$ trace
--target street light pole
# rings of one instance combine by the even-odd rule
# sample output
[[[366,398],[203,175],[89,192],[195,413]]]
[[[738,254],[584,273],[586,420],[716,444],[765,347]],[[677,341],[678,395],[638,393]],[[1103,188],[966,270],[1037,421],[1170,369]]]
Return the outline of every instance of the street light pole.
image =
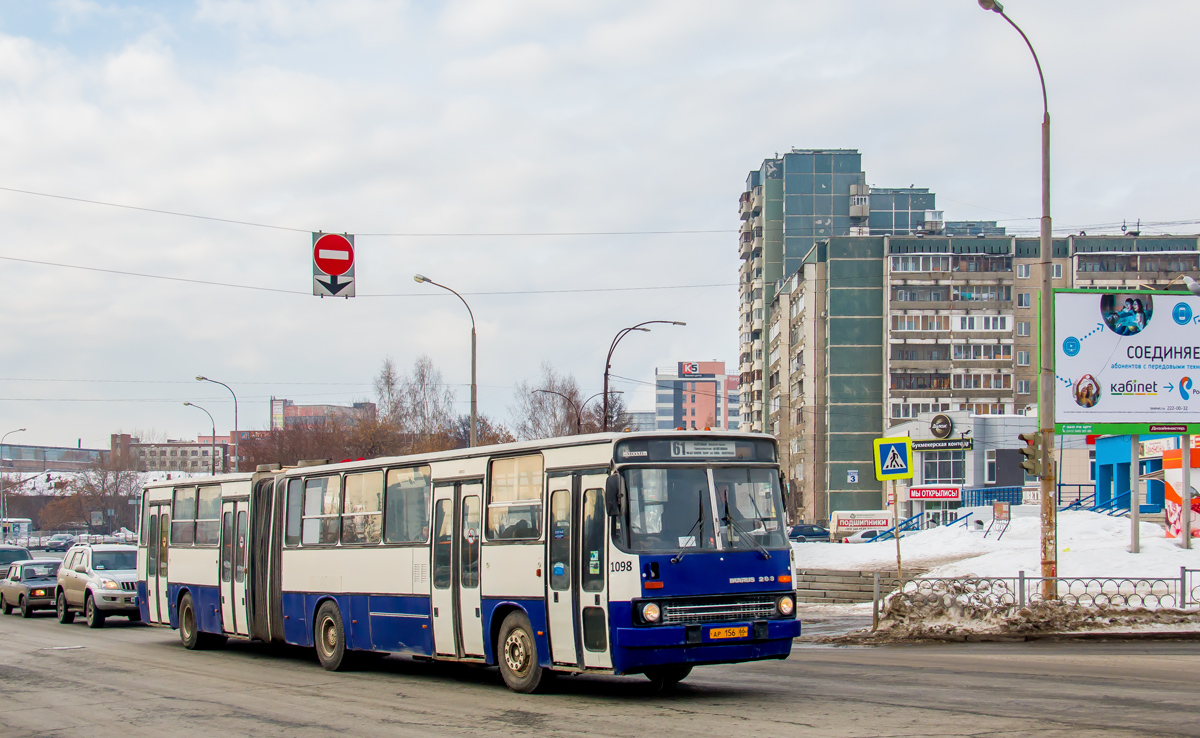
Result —
[[[577,423],[577,434],[581,434],[581,417],[582,408],[593,399],[600,396],[605,393],[597,393],[585,399],[582,403],[578,405],[567,395],[553,390],[543,389],[537,389],[533,392],[539,392],[553,394],[563,398],[569,402],[575,410]],[[614,392],[613,394],[624,393],[622,392]]]
[[[3,444],[8,435],[14,433],[27,431],[24,427],[6,432],[0,438],[0,524],[7,520],[8,514],[4,490],[3,459]],[[2,543],[5,537],[0,534],[0,543]]]
[[[642,326],[654,324],[666,324],[680,326],[686,326],[686,322],[663,320],[650,320],[620,330],[613,339],[607,354],[603,380],[603,410],[602,431],[607,433],[609,424],[609,375],[611,367],[611,359],[616,347],[625,336],[634,331],[648,332],[651,330]]]
[[[436,282],[420,274],[416,274],[413,279],[419,283],[428,283],[446,290],[457,296],[467,309],[471,320],[471,373],[470,396],[470,447],[478,446],[476,363],[476,328],[472,310],[466,300],[456,291],[451,288]]]
[[[234,472],[240,472],[240,464],[238,424],[237,398],[235,393],[230,386],[222,382],[205,377],[201,375],[196,377],[197,381],[214,383],[223,386],[230,392],[233,397],[234,405],[234,437],[233,437],[235,461],[234,467]]]
[[[211,445],[210,458],[210,475],[215,475],[215,420],[213,420],[213,416],[204,408],[191,402],[184,402],[183,405],[188,406],[195,407],[202,410],[205,414],[209,416],[212,427],[212,435],[210,438]]]
[[[1056,595],[1057,559],[1056,525],[1057,513],[1055,486],[1057,471],[1054,467],[1054,404],[1052,280],[1053,262],[1052,225],[1050,207],[1050,119],[1045,81],[1039,59],[1028,37],[1005,13],[1002,4],[994,0],[978,0],[979,7],[999,14],[1019,33],[1032,54],[1040,82],[1043,100],[1043,116],[1041,128],[1041,190],[1042,212],[1040,224],[1040,257],[1042,270],[1039,351],[1041,357],[1038,416],[1042,438],[1041,515],[1041,568],[1043,597],[1048,600]]]

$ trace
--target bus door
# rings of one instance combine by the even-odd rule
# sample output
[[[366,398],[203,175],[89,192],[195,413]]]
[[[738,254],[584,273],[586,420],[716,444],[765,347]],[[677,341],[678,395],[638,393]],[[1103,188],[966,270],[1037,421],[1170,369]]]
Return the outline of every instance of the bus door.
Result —
[[[169,624],[168,557],[170,533],[170,502],[165,503],[150,505],[147,523],[146,593],[149,619],[150,623]]]
[[[220,596],[222,620],[222,629],[225,633],[249,636],[248,623],[246,563],[248,536],[248,500],[226,500],[222,502],[220,553]]]
[[[607,519],[604,506],[604,489],[607,476],[603,474],[585,474],[580,477],[577,489],[583,492],[575,496],[579,502],[577,519],[577,575],[575,580],[578,588],[580,629],[582,645],[583,666],[595,668],[612,668],[607,619],[608,609],[607,574]]]
[[[551,659],[555,664],[579,665],[580,661],[576,628],[576,589],[574,585],[575,535],[575,508],[574,499],[577,482],[576,474],[550,477],[549,519],[546,569],[548,573],[546,599],[547,605]]]
[[[433,495],[432,598],[435,654],[443,656],[474,658],[484,658],[484,643],[481,612],[480,573],[481,507],[482,483],[468,483],[435,485]]]
[[[552,660],[558,664],[597,668],[611,668],[607,629],[607,597],[606,520],[603,503],[603,489],[606,476],[602,474],[575,474],[550,478],[550,519],[547,552],[547,600]]]

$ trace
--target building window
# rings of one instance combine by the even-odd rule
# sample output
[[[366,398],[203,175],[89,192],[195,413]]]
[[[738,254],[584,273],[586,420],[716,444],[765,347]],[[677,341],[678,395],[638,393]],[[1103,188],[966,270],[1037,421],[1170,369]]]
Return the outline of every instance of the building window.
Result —
[[[1028,337],[1030,334],[1030,323],[1027,321],[1019,321],[1016,325],[1017,336]]]
[[[1017,366],[1030,366],[1030,351],[1017,351]]]
[[[985,479],[986,483],[995,483],[997,478],[997,473],[996,450],[990,449],[985,451],[985,459],[986,463],[985,474]]]
[[[1007,316],[1000,316],[985,315],[981,316],[959,316],[959,330],[966,331],[1007,331],[1009,327]]]
[[[1031,293],[1018,293],[1017,308],[1029,308],[1031,305]]]
[[[1053,264],[1053,279],[1057,280],[1062,279],[1063,273],[1063,264]]]
[[[954,374],[953,389],[1011,389],[1011,375],[986,373],[987,374]]]
[[[1030,273],[1031,269],[1029,264],[1018,264],[1016,270],[1017,278],[1022,279],[1027,279],[1030,277]]]
[[[1031,380],[1018,380],[1017,385],[1017,394],[1030,394],[1031,388]]]
[[[965,453],[961,451],[936,451],[922,453],[923,484],[939,484],[962,485],[965,480]]]

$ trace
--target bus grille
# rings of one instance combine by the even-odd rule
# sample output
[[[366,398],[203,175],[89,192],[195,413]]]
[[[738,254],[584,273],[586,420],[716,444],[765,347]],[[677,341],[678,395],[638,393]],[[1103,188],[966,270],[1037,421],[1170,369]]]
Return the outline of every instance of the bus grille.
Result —
[[[137,583],[135,582],[122,582],[121,585],[122,590],[127,591],[136,591]]]
[[[776,597],[768,595],[758,595],[729,599],[721,599],[707,598],[663,603],[662,623],[704,623],[724,621],[740,621],[769,618],[777,616]]]

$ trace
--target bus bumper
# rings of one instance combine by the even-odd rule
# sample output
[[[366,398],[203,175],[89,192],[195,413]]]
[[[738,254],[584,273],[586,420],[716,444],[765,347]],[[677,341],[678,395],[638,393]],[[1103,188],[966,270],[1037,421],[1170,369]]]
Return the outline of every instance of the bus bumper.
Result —
[[[618,673],[637,673],[651,666],[678,664],[712,664],[786,658],[790,653],[793,639],[801,634],[800,620],[775,620],[746,623],[721,624],[721,627],[744,626],[748,628],[749,638],[728,641],[712,640],[707,636],[711,625],[689,625],[614,629],[612,650],[614,670]]]

